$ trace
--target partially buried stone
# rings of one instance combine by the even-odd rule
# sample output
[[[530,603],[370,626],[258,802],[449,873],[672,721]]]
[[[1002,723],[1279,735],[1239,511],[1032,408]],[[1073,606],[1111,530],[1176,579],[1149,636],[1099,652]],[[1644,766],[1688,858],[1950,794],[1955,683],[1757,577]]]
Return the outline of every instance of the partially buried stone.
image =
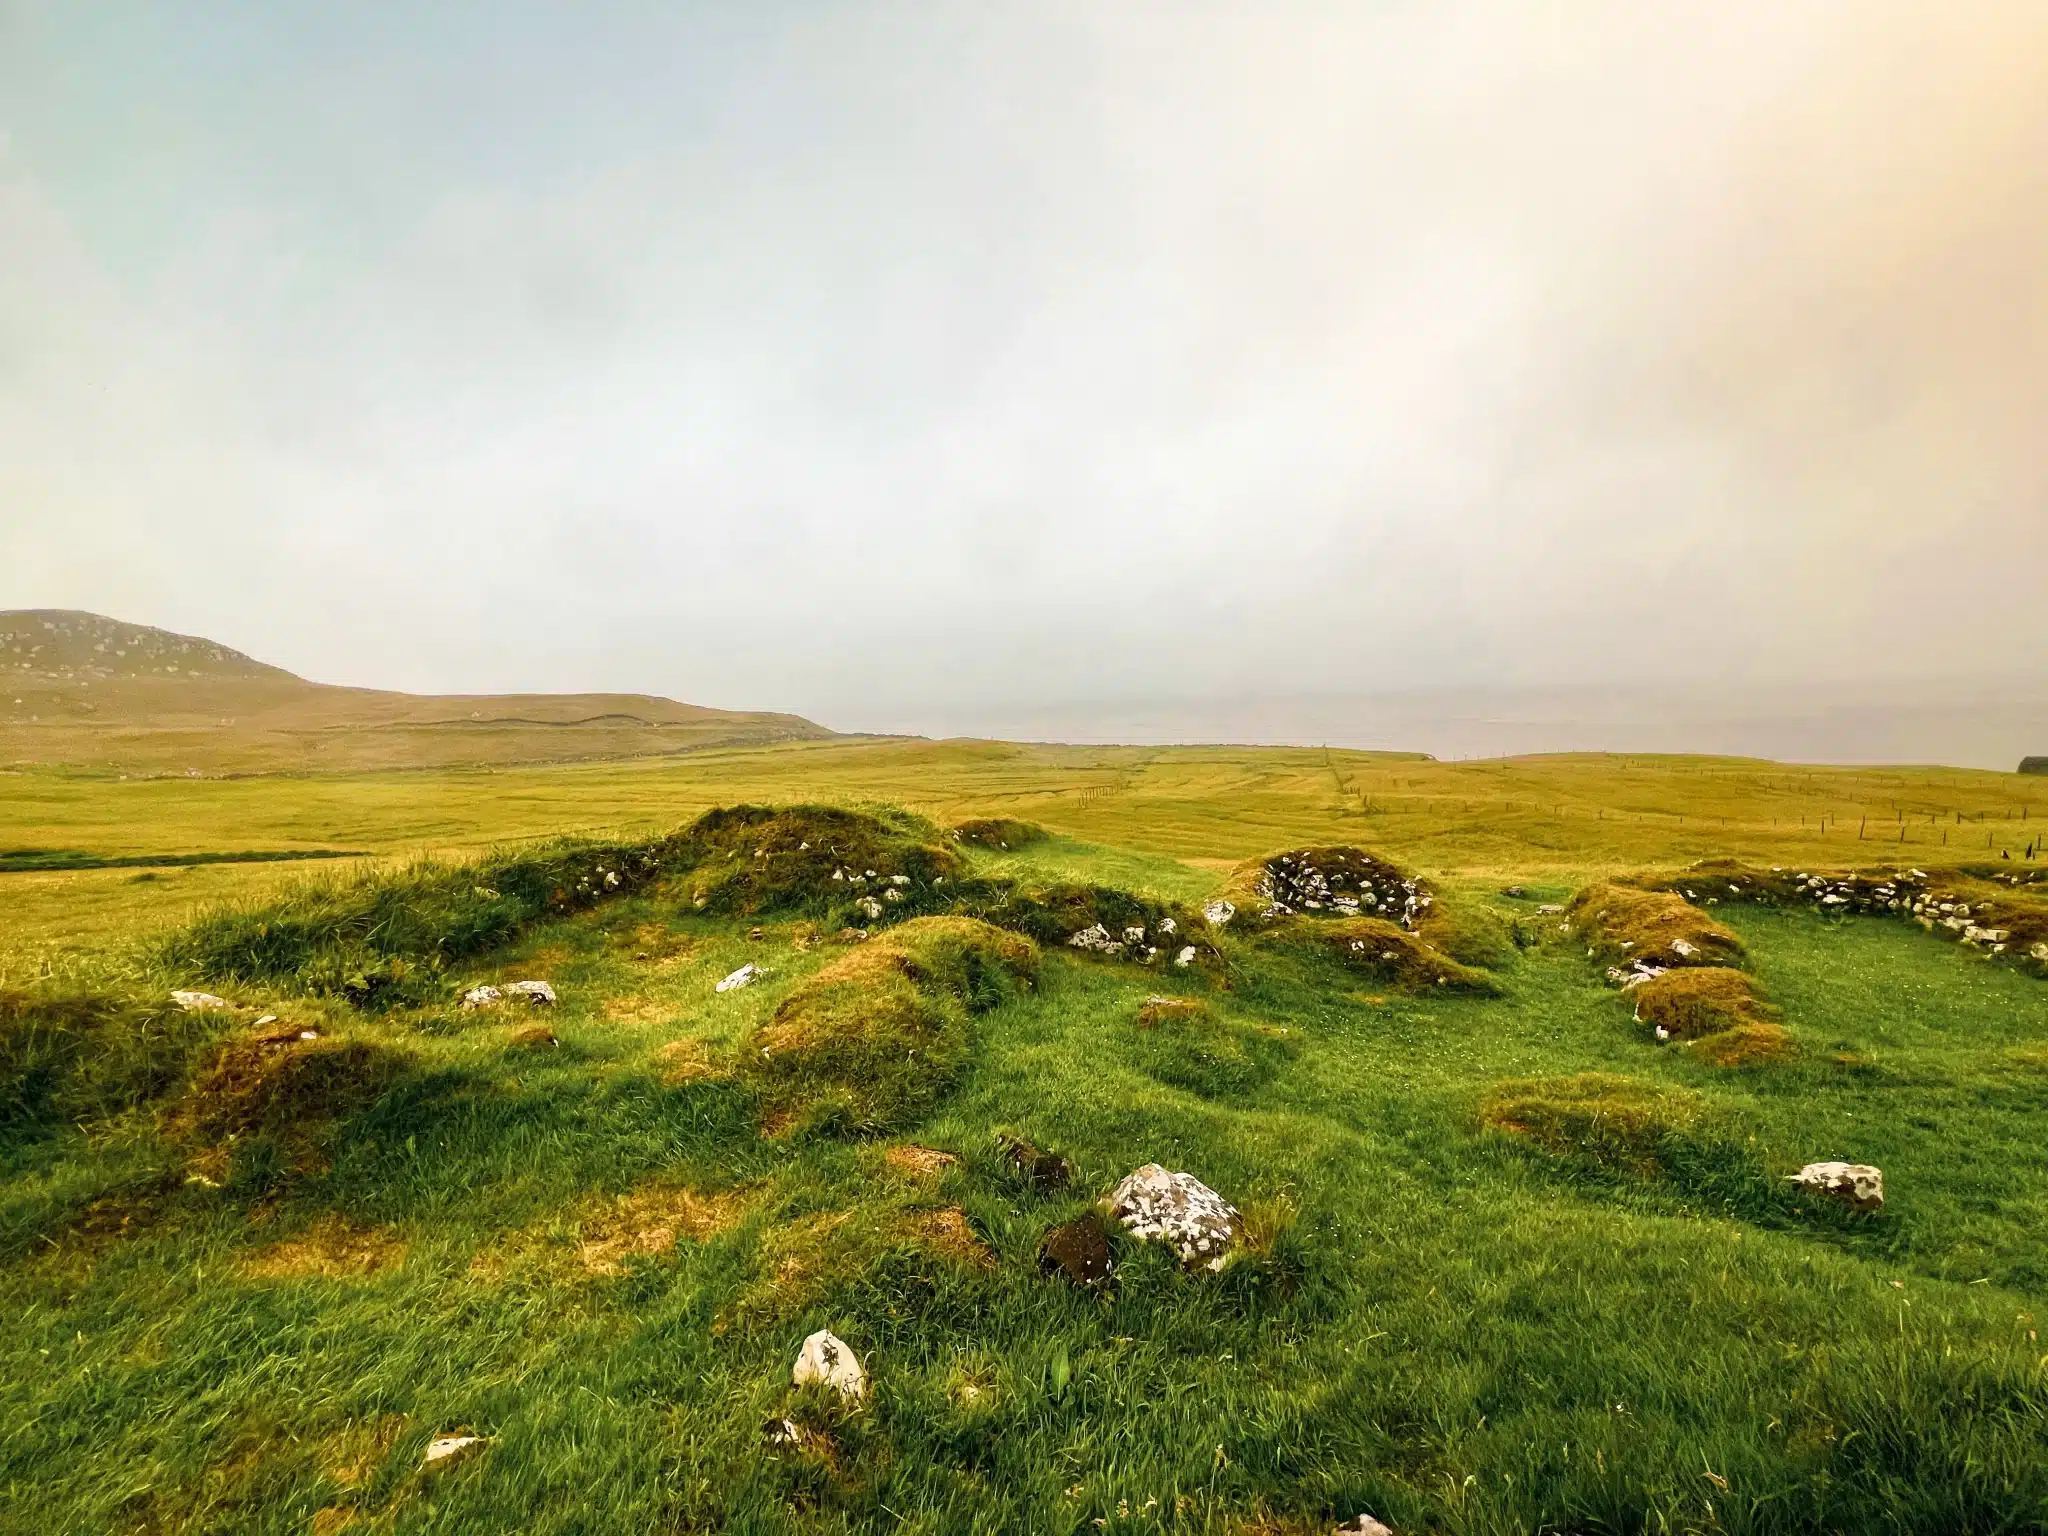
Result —
[[[1235,915],[1236,909],[1231,902],[1219,898],[1206,903],[1203,908],[1203,915],[1208,922],[1218,926],[1227,925]]]
[[[1170,1171],[1157,1164],[1147,1164],[1128,1176],[1104,1202],[1108,1213],[1136,1237],[1165,1243],[1177,1252],[1186,1266],[1222,1270],[1236,1241],[1241,1221],[1240,1213],[1213,1190],[1188,1173]]]
[[[1351,1522],[1334,1528],[1333,1536],[1397,1536],[1394,1530],[1370,1514],[1362,1512]]]
[[[425,1452],[424,1466],[446,1466],[464,1458],[484,1443],[482,1437],[471,1435],[440,1436],[431,1441]]]
[[[1046,1193],[1067,1187],[1071,1180],[1071,1169],[1067,1160],[1058,1153],[1043,1151],[1026,1139],[1006,1134],[999,1134],[996,1139],[999,1156],[1014,1172],[1036,1191]]]
[[[557,1001],[557,994],[547,981],[527,980],[508,984],[502,991],[508,999],[522,1000],[533,1006],[553,1006]]]
[[[1101,1218],[1092,1212],[1075,1220],[1049,1229],[1042,1238],[1038,1253],[1038,1264],[1041,1272],[1060,1275],[1075,1286],[1100,1289],[1109,1279],[1113,1269],[1113,1259]]]
[[[1877,1166],[1831,1161],[1805,1165],[1791,1180],[1806,1189],[1838,1199],[1860,1212],[1873,1213],[1882,1210],[1884,1199],[1881,1170]]]
[[[465,1010],[473,1010],[491,1005],[500,1001],[503,995],[499,988],[489,985],[480,985],[467,991],[462,997],[460,1007]]]
[[[752,963],[748,963],[716,983],[715,991],[721,994],[748,986],[758,979],[761,974],[758,966]]]
[[[857,1400],[865,1396],[867,1389],[867,1376],[858,1358],[845,1343],[827,1330],[819,1330],[805,1340],[792,1371],[792,1381],[799,1386],[815,1383],[829,1387],[847,1398]]]
[[[230,1009],[233,1005],[219,996],[202,992],[181,990],[170,992],[170,999],[183,1011],[198,1012]]]

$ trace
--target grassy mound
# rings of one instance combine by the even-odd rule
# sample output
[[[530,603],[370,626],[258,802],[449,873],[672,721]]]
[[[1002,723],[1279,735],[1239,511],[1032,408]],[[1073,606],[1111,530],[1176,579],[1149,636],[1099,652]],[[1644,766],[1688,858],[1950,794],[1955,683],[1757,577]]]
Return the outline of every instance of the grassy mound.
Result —
[[[1014,851],[1049,839],[1051,834],[1037,824],[1008,818],[981,818],[962,821],[949,830],[949,835],[955,842],[995,851]]]
[[[1463,965],[1495,970],[1512,963],[1519,953],[1516,942],[1508,927],[1491,911],[1481,906],[1461,904],[1452,907],[1437,899],[1415,931],[1430,945]]]
[[[967,1056],[969,1014],[985,1011],[1034,984],[1038,951],[1028,940],[967,918],[935,917],[913,920],[824,967],[793,993],[743,1041],[742,1069],[760,1090],[771,1124],[869,1134],[911,1124],[952,1087]]]
[[[614,896],[640,891],[674,866],[681,853],[673,838],[638,843],[594,843],[565,840],[463,866],[427,864],[335,882],[309,883],[270,903],[209,913],[165,942],[158,958],[169,971],[215,983],[263,983],[316,994],[343,996],[362,1007],[382,1007],[424,1001],[439,995],[448,965],[505,945],[533,923],[578,912]]]
[[[1582,936],[1596,957],[1612,966],[1645,965],[1666,968],[1738,965],[1744,951],[1737,936],[1678,894],[1604,881],[1585,887],[1566,908],[1569,929]]]
[[[1612,1074],[1584,1073],[1572,1076],[1504,1081],[1490,1087],[1480,1105],[1480,1120],[1485,1127],[1523,1139],[1551,1155],[1611,1172],[1651,1177],[1663,1171],[1711,1130],[1711,1117],[1703,1100],[1689,1093]]]
[[[0,991],[0,1134],[29,1132],[57,1123],[97,1119],[150,1101],[183,1079],[195,1054],[216,1038],[222,1026],[219,1014],[187,1013],[168,1005],[147,1005],[112,995],[76,990],[52,992]]]
[[[1442,988],[1480,995],[1495,995],[1499,988],[1484,971],[1462,964],[1425,938],[1386,921],[1370,917],[1323,921],[1295,919],[1273,924],[1261,937],[1264,942],[1317,949],[1336,956],[1348,968],[1383,986],[1412,991]]]
[[[378,1100],[412,1063],[407,1053],[367,1040],[324,1038],[280,1043],[244,1038],[223,1044],[209,1069],[174,1108],[169,1120],[176,1130],[213,1144],[253,1135],[271,1135],[297,1140]]]
[[[1777,1024],[1778,1011],[1763,1001],[1750,978],[1742,972],[1725,966],[1673,969],[1632,989],[1637,1018],[1671,1039],[1693,1040],[1743,1026]]]
[[[806,915],[836,926],[867,927],[938,909],[950,899],[963,867],[957,855],[939,843],[937,830],[928,822],[895,809],[866,813],[825,806],[766,807],[745,805],[709,811],[684,834],[685,860],[692,869],[683,886],[687,908],[715,916]]]
[[[1435,903],[1434,892],[1419,878],[1365,850],[1347,845],[1293,849],[1249,861],[1236,868],[1223,894],[1239,911],[1234,920],[1253,930],[1300,914],[1333,918],[1375,917],[1412,928],[1429,914]]]
[[[1733,1069],[1780,1064],[1791,1059],[1795,1053],[1791,1038],[1780,1024],[1761,1021],[1742,1024],[1692,1040],[1684,1049],[1696,1059],[1718,1068]]]
[[[1204,1009],[1179,1011],[1139,1037],[1139,1066],[1155,1080],[1215,1101],[1241,1098],[1264,1086],[1297,1053],[1294,1040],[1280,1029],[1255,1027],[1221,1019]]]

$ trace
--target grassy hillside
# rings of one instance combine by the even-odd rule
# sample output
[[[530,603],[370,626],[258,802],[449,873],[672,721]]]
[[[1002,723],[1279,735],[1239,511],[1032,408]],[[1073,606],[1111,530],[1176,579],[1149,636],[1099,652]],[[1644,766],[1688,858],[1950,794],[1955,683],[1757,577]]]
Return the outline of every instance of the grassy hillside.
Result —
[[[819,739],[831,733],[797,716],[714,710],[643,695],[602,694],[421,696],[312,683],[209,641],[67,610],[0,611],[0,763],[69,765],[131,776],[251,774],[568,761],[684,752],[711,745]]]
[[[1472,765],[1312,751],[1087,751],[978,743],[834,742],[511,771],[145,783],[46,770],[0,777],[0,844],[100,858],[360,848],[361,860],[1,873],[0,1307],[0,1527],[127,1531],[1323,1531],[1365,1509],[1406,1532],[2029,1530],[2048,1524],[2048,1245],[2048,986],[2026,962],[1901,916],[1833,916],[1818,898],[1756,876],[1756,899],[1658,878],[1706,856],[1801,872],[1895,863],[2031,913],[2048,783],[2004,775],[1583,757]],[[1040,1242],[1146,1161],[1193,1172],[1242,1212],[1240,1252],[1216,1275],[1113,1231],[1114,1284],[1080,1289],[1040,1270]],[[1744,1011],[1661,1042],[1605,972],[1636,916],[1542,913],[1602,876],[1685,911]],[[1208,927],[1200,905],[1225,890],[1249,909],[1264,854],[1364,846],[1429,897],[1412,930],[1326,913]],[[789,1381],[799,1342],[822,1327],[859,1353],[875,1387],[858,1408]],[[1872,1217],[1799,1193],[1783,1176],[1829,1157],[1882,1165],[1888,1204]],[[1065,943],[1096,912],[1207,945],[1192,964]],[[909,807],[881,822],[696,817],[743,801]],[[549,980],[556,1007],[457,1005],[472,984]],[[1065,1158],[1066,1185],[1023,1178],[999,1134]],[[1761,1020],[1783,1043],[1765,1054],[1703,1049]],[[465,1459],[425,1468],[431,1436],[483,1436]],[[218,991],[231,1012],[172,1010],[172,986]],[[762,979],[721,994],[714,983],[749,963]],[[1384,933],[1364,955],[1324,938]]]

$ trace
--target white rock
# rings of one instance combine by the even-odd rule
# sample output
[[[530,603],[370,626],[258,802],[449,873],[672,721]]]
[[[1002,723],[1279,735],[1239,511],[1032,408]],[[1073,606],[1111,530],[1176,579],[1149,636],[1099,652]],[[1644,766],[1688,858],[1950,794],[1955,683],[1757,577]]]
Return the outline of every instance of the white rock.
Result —
[[[902,874],[896,874],[889,877],[891,884],[897,886],[908,886],[911,882],[910,876]]]
[[[792,1381],[799,1386],[815,1382],[827,1386],[856,1401],[866,1395],[868,1383],[866,1374],[858,1358],[844,1342],[828,1331],[820,1330],[805,1340],[793,1368]]]
[[[1881,1169],[1874,1166],[1830,1161],[1806,1165],[1790,1180],[1808,1189],[1835,1197],[1861,1211],[1881,1211],[1884,1201]]]
[[[1231,902],[1219,898],[1206,903],[1203,908],[1203,915],[1209,923],[1219,926],[1226,925],[1235,915],[1236,909]]]
[[[1540,904],[1537,909],[1538,915],[1559,915],[1565,911],[1565,907],[1561,904]]]
[[[748,963],[724,978],[716,984],[715,992],[724,993],[751,985],[760,978],[761,972],[756,964]]]
[[[872,897],[862,897],[856,904],[857,908],[871,921],[879,920],[883,913],[883,907],[881,902]]]
[[[488,1006],[499,1002],[503,995],[499,988],[489,985],[479,985],[464,993],[460,1006],[465,1010],[472,1010]]]
[[[1673,940],[1672,948],[1679,956],[1689,958],[1698,952],[1697,947],[1683,938]]]
[[[523,999],[532,1006],[551,1006],[557,1002],[557,996],[550,984],[545,981],[527,980],[508,984],[502,991],[507,998]]]
[[[1145,928],[1141,925],[1134,925],[1124,928],[1124,942],[1135,945],[1142,943],[1146,936]]]
[[[1394,1530],[1370,1514],[1362,1512],[1351,1522],[1334,1528],[1333,1536],[1398,1536]]]
[[[1168,917],[1160,920],[1157,926],[1160,933],[1170,936],[1177,932],[1177,926],[1174,918]]]
[[[1146,1164],[1122,1181],[1105,1201],[1110,1215],[1141,1239],[1163,1241],[1176,1250],[1186,1266],[1222,1270],[1240,1229],[1240,1213],[1217,1193],[1187,1173],[1170,1171],[1157,1164]]]
[[[1174,962],[1177,967],[1185,968],[1192,965],[1196,957],[1197,951],[1195,946],[1189,945],[1182,948],[1177,955]]]
[[[484,1443],[483,1438],[475,1435],[440,1436],[431,1441],[425,1453],[424,1464],[430,1466],[451,1464]]]
[[[198,991],[172,991],[169,997],[181,1010],[191,1012],[229,1010],[233,1005],[219,996]]]
[[[1067,942],[1069,947],[1112,954],[1120,952],[1123,946],[1110,933],[1104,925],[1097,923],[1070,936]]]

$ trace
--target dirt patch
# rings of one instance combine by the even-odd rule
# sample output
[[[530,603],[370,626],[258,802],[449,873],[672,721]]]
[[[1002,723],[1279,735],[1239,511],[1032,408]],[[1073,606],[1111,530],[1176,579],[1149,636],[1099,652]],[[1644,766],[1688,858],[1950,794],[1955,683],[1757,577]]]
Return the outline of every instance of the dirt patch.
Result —
[[[747,1204],[747,1196],[738,1190],[710,1196],[684,1187],[651,1186],[628,1194],[592,1201],[581,1218],[577,1257],[586,1274],[605,1276],[619,1274],[628,1259],[636,1255],[652,1257],[668,1254],[682,1238],[700,1240],[735,1224]]]
[[[297,1236],[271,1244],[243,1257],[238,1267],[247,1278],[271,1280],[322,1279],[361,1279],[402,1266],[408,1249],[407,1242],[387,1229],[355,1225],[338,1216],[328,1216]]]
[[[627,993],[606,998],[600,1007],[603,1017],[612,1023],[638,1027],[660,1026],[674,1022],[679,1010],[673,1002],[645,993]]]
[[[935,1280],[944,1271],[988,1272],[996,1266],[996,1256],[957,1207],[921,1208],[910,1202],[879,1200],[852,1209],[810,1214],[771,1228],[762,1237],[753,1281],[714,1323],[715,1332],[796,1317],[838,1289],[891,1264]]]
[[[882,1155],[888,1166],[915,1179],[932,1179],[959,1165],[960,1159],[952,1153],[914,1145],[901,1145],[887,1148]]]
[[[909,1223],[919,1242],[935,1254],[964,1267],[992,1271],[998,1264],[996,1252],[971,1226],[963,1210],[958,1207],[947,1207],[936,1210],[914,1213]]]

